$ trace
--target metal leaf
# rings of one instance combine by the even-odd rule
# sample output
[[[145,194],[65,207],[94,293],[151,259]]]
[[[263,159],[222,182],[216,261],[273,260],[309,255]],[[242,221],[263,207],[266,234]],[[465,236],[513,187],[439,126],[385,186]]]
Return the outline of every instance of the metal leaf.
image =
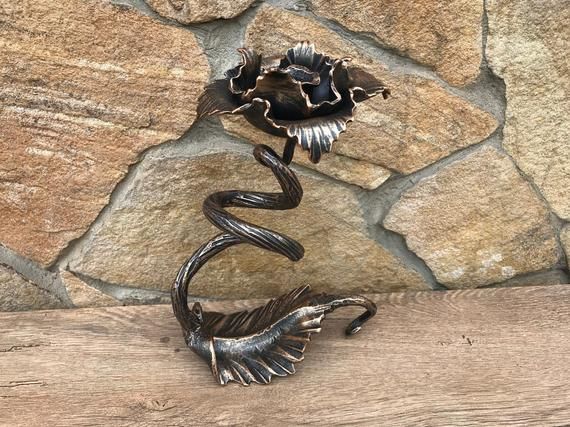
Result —
[[[310,286],[306,285],[295,289],[287,294],[271,300],[266,304],[251,311],[244,311],[226,315],[220,313],[208,312],[204,314],[204,319],[203,328],[207,329],[212,335],[227,337],[236,337],[250,334],[266,328],[276,321],[296,308],[303,305],[310,294]]]
[[[366,307],[370,316],[375,314],[375,305],[364,297],[341,297],[312,293],[309,285],[298,288],[278,298],[271,300],[265,305],[250,311],[244,311],[226,315],[215,312],[203,312],[203,324],[200,329],[201,333],[209,342],[206,346],[196,342],[196,347],[210,350],[201,355],[209,362],[213,373],[220,384],[226,384],[232,380],[247,386],[253,382],[265,384],[271,381],[273,376],[285,376],[295,373],[294,364],[303,360],[303,355],[312,333],[318,333],[321,329],[321,323],[326,314],[339,307],[351,305],[358,305]],[[367,320],[358,318],[358,326],[351,325],[347,333],[352,334],[359,330],[360,320]]]
[[[223,79],[221,80],[217,80],[207,86],[206,87],[198,99],[197,113],[199,118],[210,115],[215,115],[229,113],[235,114],[240,112],[249,107],[249,104],[245,104],[240,101],[239,97],[231,93],[228,86],[228,80]]]

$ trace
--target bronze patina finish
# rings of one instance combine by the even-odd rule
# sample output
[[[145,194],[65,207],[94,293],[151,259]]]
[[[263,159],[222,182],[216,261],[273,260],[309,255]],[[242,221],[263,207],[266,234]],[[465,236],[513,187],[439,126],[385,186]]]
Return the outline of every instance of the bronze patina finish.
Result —
[[[198,110],[199,117],[224,113],[243,114],[249,122],[269,133],[287,138],[282,157],[265,145],[255,145],[254,156],[258,162],[271,169],[282,189],[282,193],[269,193],[232,190],[212,194],[203,203],[204,216],[223,232],[200,247],[185,263],[180,270],[171,291],[174,312],[182,327],[187,345],[208,363],[216,380],[222,385],[232,381],[247,385],[253,382],[267,384],[273,376],[285,376],[295,373],[294,363],[301,361],[311,334],[319,332],[325,315],[340,307],[355,305],[367,309],[346,328],[346,335],[355,334],[376,312],[375,303],[361,296],[338,296],[312,292],[309,285],[300,287],[256,309],[229,314],[203,311],[199,302],[190,309],[187,302],[189,284],[192,278],[209,259],[230,246],[246,243],[284,255],[292,261],[299,261],[304,256],[304,248],[296,241],[280,233],[243,221],[224,209],[230,207],[284,210],[296,208],[301,201],[303,192],[297,177],[289,167],[297,144],[307,151],[312,162],[318,163],[323,153],[330,152],[333,143],[351,120],[357,103],[381,93],[386,98],[390,92],[371,75],[360,69],[348,65],[349,59],[334,59],[316,52],[313,43],[301,42],[282,57],[263,58],[250,49],[240,49],[242,63],[226,73],[227,78],[215,81],[206,88],[200,99]]]

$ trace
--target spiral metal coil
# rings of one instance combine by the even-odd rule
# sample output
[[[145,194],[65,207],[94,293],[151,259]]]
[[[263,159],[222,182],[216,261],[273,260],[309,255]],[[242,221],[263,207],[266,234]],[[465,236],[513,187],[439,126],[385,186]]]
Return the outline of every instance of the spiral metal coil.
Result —
[[[282,158],[266,145],[256,145],[253,153],[256,160],[264,166],[270,168],[277,179],[283,193],[254,192],[233,190],[217,192],[209,196],[203,203],[203,212],[209,221],[223,232],[200,247],[185,263],[180,270],[171,290],[172,302],[175,315],[185,331],[196,330],[196,314],[188,306],[187,300],[190,281],[203,265],[212,257],[231,246],[243,243],[247,243],[285,256],[292,261],[298,261],[304,257],[304,249],[301,244],[287,236],[272,230],[246,222],[225,210],[230,207],[241,207],[259,209],[286,210],[295,208],[300,204],[303,194],[301,185],[293,171],[288,166],[291,162],[296,144],[295,140],[289,139],[286,144]],[[313,304],[327,304],[327,313],[340,306],[357,305],[366,308],[366,312],[353,321],[347,329],[347,334],[356,333],[366,321],[376,313],[376,306],[369,300],[362,297],[339,297],[322,294],[314,294]]]

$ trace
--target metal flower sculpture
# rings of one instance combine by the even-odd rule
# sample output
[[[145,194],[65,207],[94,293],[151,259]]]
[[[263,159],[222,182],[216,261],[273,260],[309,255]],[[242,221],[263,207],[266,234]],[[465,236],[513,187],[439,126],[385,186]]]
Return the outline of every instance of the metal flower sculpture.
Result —
[[[381,93],[385,99],[389,94],[389,90],[371,75],[360,68],[349,66],[350,58],[333,59],[315,51],[314,44],[303,42],[288,51],[284,57],[271,57],[266,60],[249,48],[238,49],[242,56],[242,63],[226,73],[227,79],[218,80],[206,87],[200,99],[198,110],[199,117],[227,113],[242,113],[251,124],[268,133],[296,140],[304,150],[309,150],[312,163],[318,163],[323,153],[331,152],[332,144],[346,128],[347,123],[353,120],[356,103]]]
[[[280,233],[243,221],[227,211],[227,207],[239,207],[280,210],[296,208],[301,202],[303,191],[297,177],[289,167],[297,144],[309,152],[310,160],[317,164],[323,153],[330,152],[333,143],[353,118],[356,104],[378,94],[386,98],[390,91],[368,73],[358,68],[349,66],[349,59],[334,59],[316,52],[313,43],[301,42],[282,57],[263,58],[250,49],[240,49],[242,63],[226,73],[227,78],[210,84],[199,99],[198,117],[226,113],[243,114],[249,122],[263,131],[288,138],[281,157],[266,145],[256,145],[253,154],[258,162],[272,170],[280,185],[282,193],[247,192],[238,190],[224,191],[210,195],[203,203],[203,214],[223,232],[200,247],[182,266],[171,289],[173,310],[182,328],[187,346],[208,363],[216,380],[222,385],[232,381],[247,385],[253,382],[267,384],[275,376],[285,376],[295,373],[294,364],[301,361],[311,334],[319,332],[325,315],[340,307],[355,305],[363,307],[366,311],[350,323],[346,330],[347,335],[355,334],[376,312],[375,303],[361,296],[339,296],[313,292],[307,284],[256,309],[227,315],[204,311],[198,302],[190,309],[187,302],[189,285],[192,278],[208,260],[230,246],[246,243],[281,254],[293,261],[299,261],[304,256],[304,249],[298,242]]]

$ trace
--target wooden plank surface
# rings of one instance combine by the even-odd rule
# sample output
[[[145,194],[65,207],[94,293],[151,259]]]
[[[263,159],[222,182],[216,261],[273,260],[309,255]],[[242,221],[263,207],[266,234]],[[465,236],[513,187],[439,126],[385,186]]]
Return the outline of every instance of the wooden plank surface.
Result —
[[[21,425],[223,425],[246,424],[270,426],[309,423],[321,425],[349,424],[397,426],[402,425],[522,425],[570,425],[570,286],[535,287],[395,294],[375,296],[380,312],[356,337],[344,338],[343,329],[357,311],[341,309],[324,322],[324,332],[315,336],[295,376],[275,379],[269,386],[217,386],[205,364],[185,348],[180,330],[168,306],[123,307],[0,314],[0,425],[12,426]],[[209,308],[232,310],[252,304],[247,302],[209,304]]]

